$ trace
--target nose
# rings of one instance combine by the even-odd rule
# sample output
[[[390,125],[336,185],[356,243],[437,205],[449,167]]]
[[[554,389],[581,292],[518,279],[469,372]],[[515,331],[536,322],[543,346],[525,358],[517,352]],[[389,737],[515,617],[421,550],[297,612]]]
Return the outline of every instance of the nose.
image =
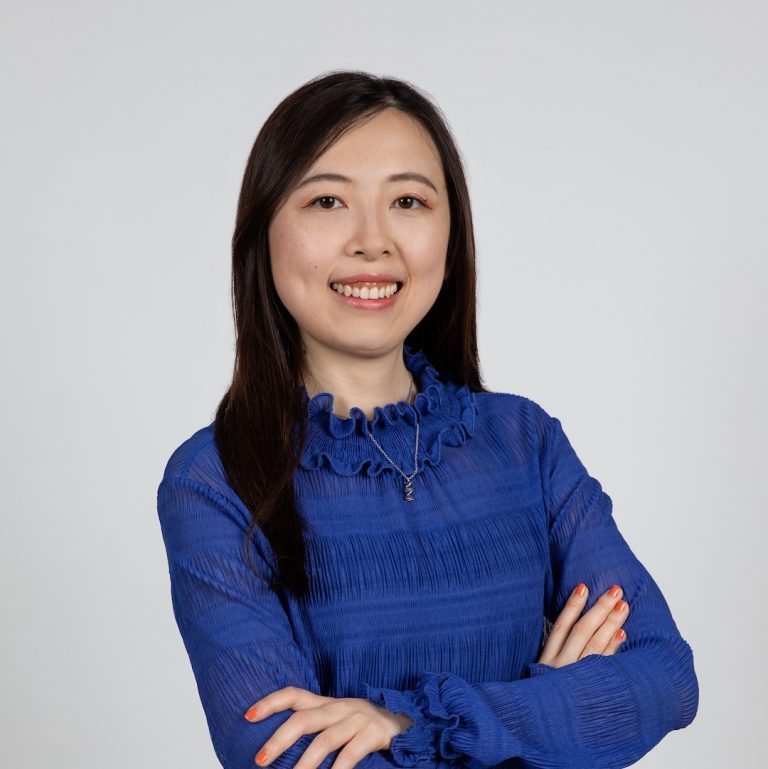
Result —
[[[363,255],[370,259],[374,259],[381,254],[394,252],[394,245],[386,223],[385,215],[370,209],[359,210],[355,218],[352,234],[348,243],[348,253],[358,255]]]

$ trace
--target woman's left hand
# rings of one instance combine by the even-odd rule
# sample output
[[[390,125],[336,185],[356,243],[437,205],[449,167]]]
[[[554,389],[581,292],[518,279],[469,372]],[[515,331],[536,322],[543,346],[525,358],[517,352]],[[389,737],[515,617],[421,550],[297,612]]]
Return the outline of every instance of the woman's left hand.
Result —
[[[317,733],[296,764],[294,769],[316,769],[328,755],[341,746],[345,746],[336,759],[331,769],[351,769],[370,753],[389,748],[393,737],[409,728],[414,721],[404,713],[396,714],[363,698],[338,698],[322,696],[298,687],[289,686],[271,693],[255,703],[257,713],[251,714],[253,707],[245,714],[248,721],[255,722],[288,708],[296,711],[272,734],[256,757],[257,766],[267,766],[305,734]]]

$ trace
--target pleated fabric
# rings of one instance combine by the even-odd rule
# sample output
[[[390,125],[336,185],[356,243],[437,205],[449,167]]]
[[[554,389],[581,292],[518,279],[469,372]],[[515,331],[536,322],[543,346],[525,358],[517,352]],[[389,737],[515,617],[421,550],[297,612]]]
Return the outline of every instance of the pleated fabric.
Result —
[[[266,585],[277,573],[277,560],[258,527],[251,543],[254,569],[244,559],[250,513],[226,481],[210,424],[187,438],[170,456],[157,492],[158,513],[167,554],[173,612],[190,661],[217,758],[226,769],[250,768],[263,743],[295,712],[289,709],[252,724],[242,717],[251,704],[277,689],[292,685],[331,697],[360,697],[413,719],[412,725],[394,738],[389,748],[366,756],[358,767],[465,767],[620,768],[636,762],[670,731],[688,726],[697,712],[699,691],[690,644],[682,638],[659,587],[617,529],[609,496],[579,460],[558,419],[522,394],[476,393],[440,377],[423,353],[404,346],[404,360],[420,390],[412,405],[403,400],[376,408],[371,420],[357,407],[345,418],[334,415],[332,393],[303,394],[308,415],[307,441],[293,485],[304,521],[310,591],[302,601]],[[580,581],[590,589],[586,610],[615,583],[629,605],[625,642],[614,656],[593,654],[559,669],[537,662],[547,631]],[[369,438],[370,432],[402,472],[413,473],[416,421],[420,432],[413,501],[405,501],[402,476]],[[270,765],[280,769],[295,766],[315,735],[304,735]],[[322,761],[321,769],[330,769],[341,748]]]

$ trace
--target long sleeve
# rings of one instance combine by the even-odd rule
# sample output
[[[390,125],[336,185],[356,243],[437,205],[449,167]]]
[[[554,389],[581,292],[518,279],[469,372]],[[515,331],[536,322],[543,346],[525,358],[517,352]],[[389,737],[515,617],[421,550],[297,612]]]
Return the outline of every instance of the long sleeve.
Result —
[[[294,711],[288,709],[253,724],[244,719],[244,713],[252,703],[274,690],[293,685],[321,694],[315,669],[297,647],[287,615],[276,592],[265,581],[274,574],[274,562],[266,555],[268,546],[259,532],[262,553],[252,551],[254,571],[245,560],[246,511],[214,489],[193,479],[172,476],[161,481],[157,496],[158,512],[168,559],[173,612],[191,663],[216,755],[224,769],[252,769],[259,748]],[[269,766],[279,769],[295,766],[315,735],[304,735]],[[379,751],[366,757],[358,766],[373,769],[391,769],[392,763]],[[332,752],[320,765],[320,769],[329,769],[341,749]]]
[[[660,589],[619,532],[612,514],[612,501],[595,478],[589,475],[575,453],[559,422],[537,405],[538,445],[543,501],[549,535],[551,570],[546,579],[545,616],[553,623],[573,588],[582,580],[591,590],[585,612],[614,582],[622,587],[631,611],[624,624],[628,639],[613,656],[594,654],[560,668],[532,662],[525,677],[514,681],[471,683],[451,672],[425,671],[413,689],[403,691],[366,685],[366,696],[374,703],[411,716],[415,724],[395,738],[390,749],[397,766],[424,766],[437,756],[472,769],[491,767],[509,759],[519,759],[513,765],[556,769],[621,768],[637,761],[672,730],[684,728],[693,720],[698,708],[698,687],[691,648],[679,633]]]

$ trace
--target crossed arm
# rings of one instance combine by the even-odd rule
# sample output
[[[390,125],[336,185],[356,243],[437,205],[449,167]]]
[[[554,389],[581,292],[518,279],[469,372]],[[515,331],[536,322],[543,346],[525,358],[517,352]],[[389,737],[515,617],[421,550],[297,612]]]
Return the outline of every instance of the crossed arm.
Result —
[[[256,754],[267,745],[267,763],[279,769],[351,769],[354,752],[331,749],[321,760],[310,762],[313,752],[301,762],[317,731],[318,713],[310,726],[307,711],[320,709],[322,718],[357,722],[371,746],[390,739],[388,749],[376,748],[359,762],[362,769],[385,767],[491,767],[513,758],[519,766],[572,769],[603,767],[619,769],[638,760],[670,731],[691,723],[698,708],[698,686],[691,649],[679,633],[660,589],[623,539],[613,519],[611,500],[578,460],[557,419],[546,416],[541,458],[542,486],[548,519],[552,580],[547,590],[546,617],[555,623],[539,661],[530,665],[525,678],[515,681],[471,683],[453,673],[425,671],[413,689],[402,691],[365,685],[365,699],[353,698],[341,709],[327,697],[303,698],[307,707],[273,709],[288,702],[279,691],[289,687],[322,697],[314,669],[297,646],[281,603],[265,581],[274,572],[266,559],[257,562],[261,573],[255,575],[242,558],[244,511],[212,488],[185,478],[165,478],[158,490],[158,509],[168,555],[174,614],[191,661],[216,754],[225,769],[253,768]],[[306,731],[270,761],[276,735],[295,736],[301,719],[288,720],[303,711]],[[243,715],[256,702],[266,705],[261,718],[251,723]],[[621,624],[628,635],[619,650],[609,638]],[[610,613],[619,601],[628,603],[623,615],[612,617]],[[590,590],[583,597],[571,595],[582,581]],[[604,596],[614,584],[624,589],[620,597]]]

